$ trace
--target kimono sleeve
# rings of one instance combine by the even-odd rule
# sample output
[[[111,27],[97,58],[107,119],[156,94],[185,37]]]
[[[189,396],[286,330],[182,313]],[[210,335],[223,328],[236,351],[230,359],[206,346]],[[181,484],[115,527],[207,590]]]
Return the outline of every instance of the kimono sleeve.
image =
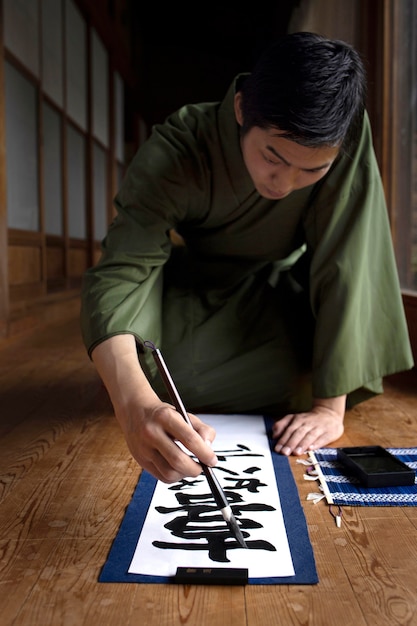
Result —
[[[390,228],[382,184],[373,149],[369,121],[365,114],[361,139],[354,153],[342,157],[320,187],[305,223],[308,246],[311,252],[310,281],[311,304],[316,323],[313,352],[313,397],[333,397],[348,393],[348,405],[382,391],[382,377],[411,368],[413,364],[394,255]]]
[[[133,334],[139,343],[147,338],[157,344],[161,342],[162,318],[163,268],[170,255],[172,246],[170,232],[186,215],[189,204],[189,197],[194,193],[193,166],[186,166],[194,161],[184,158],[187,148],[184,139],[178,140],[179,130],[166,126],[155,130],[153,136],[139,151],[133,160],[120,190],[115,199],[117,214],[102,243],[101,258],[96,265],[88,269],[84,276],[82,292],[81,325],[84,343],[90,355],[96,345],[111,336],[124,333]]]

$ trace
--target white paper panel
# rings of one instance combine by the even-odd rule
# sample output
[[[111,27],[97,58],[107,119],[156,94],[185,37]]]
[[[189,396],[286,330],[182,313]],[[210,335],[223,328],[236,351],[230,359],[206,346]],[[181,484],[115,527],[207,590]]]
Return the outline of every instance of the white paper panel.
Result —
[[[107,179],[106,158],[106,154],[104,150],[95,143],[93,151],[94,161],[93,160],[94,174],[93,178],[94,184],[94,239],[97,241],[101,241],[104,237],[106,233],[108,224],[107,215],[107,200],[106,187]]]
[[[37,100],[35,87],[6,61],[5,66],[6,120],[6,153],[7,175],[7,199],[8,227],[35,231],[39,229],[38,171],[37,132]]]
[[[158,481],[128,572],[134,573],[169,577],[175,575],[177,567],[197,567],[208,568],[224,566],[249,569],[249,577],[253,578],[293,576],[295,572],[282,510],[279,493],[263,418],[259,416],[219,415],[200,416],[215,428],[217,434],[213,446],[219,460],[215,470],[217,478],[237,513],[237,522],[242,527],[249,549],[242,549],[230,533],[220,514],[217,506],[212,499],[206,478],[202,475],[192,480],[185,479],[169,485]]]
[[[92,34],[92,83],[93,105],[93,135],[107,147],[109,144],[109,93],[108,70],[108,53],[97,34],[93,29]]]
[[[66,57],[67,75],[66,79],[67,99],[67,110],[68,114],[83,130],[87,130],[87,60],[86,37],[86,25],[82,16],[71,0],[66,0]]]
[[[120,163],[124,164],[124,85],[121,76],[117,73],[114,74],[114,83],[115,87],[114,91],[115,95],[115,140],[116,158]]]
[[[39,77],[39,44],[38,27],[39,23],[38,14],[38,0],[3,0],[4,26],[4,37],[5,45],[35,76]]]
[[[47,104],[43,104],[43,147],[44,169],[43,175],[44,191],[45,225],[45,229],[46,233],[56,235],[63,235],[63,213],[62,190],[62,169],[60,119],[59,114]]]
[[[62,4],[61,0],[42,0],[41,4],[42,14],[42,85],[43,89],[59,106],[63,106],[63,51],[62,47],[63,43],[63,17]]]
[[[67,135],[67,153],[68,175],[68,230],[70,238],[86,239],[86,191],[85,168],[86,157],[85,156],[85,137],[71,126],[68,126]]]

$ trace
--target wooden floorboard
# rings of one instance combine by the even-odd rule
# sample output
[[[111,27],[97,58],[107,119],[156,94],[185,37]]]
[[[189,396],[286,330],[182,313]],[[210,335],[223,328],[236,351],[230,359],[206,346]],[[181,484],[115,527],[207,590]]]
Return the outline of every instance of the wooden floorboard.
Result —
[[[344,507],[342,527],[337,529],[324,502],[315,505],[305,499],[312,487],[303,478],[304,468],[291,458],[291,465],[305,513],[318,571],[318,585],[294,585],[227,587],[168,585],[107,584],[96,582],[140,475],[140,469],[131,458],[102,385],[82,346],[77,318],[40,329],[36,333],[0,341],[0,622],[2,626],[88,626],[92,625],[191,626],[258,626],[342,624],[346,626],[417,625],[417,507]],[[387,379],[384,394],[354,408],[346,417],[346,432],[336,445],[378,444],[396,447],[417,445],[417,376],[413,372]]]

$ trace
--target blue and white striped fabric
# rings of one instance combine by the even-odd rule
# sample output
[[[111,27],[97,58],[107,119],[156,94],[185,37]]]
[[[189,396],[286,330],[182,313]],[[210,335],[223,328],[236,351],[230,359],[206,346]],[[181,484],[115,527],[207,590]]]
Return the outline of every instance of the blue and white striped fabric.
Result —
[[[361,486],[357,478],[348,474],[348,469],[342,466],[337,459],[337,448],[320,448],[314,453],[334,502],[337,505],[368,506],[417,506],[417,480],[413,486],[390,487],[368,488]],[[387,450],[397,457],[415,471],[417,471],[417,447],[412,448],[387,448]]]

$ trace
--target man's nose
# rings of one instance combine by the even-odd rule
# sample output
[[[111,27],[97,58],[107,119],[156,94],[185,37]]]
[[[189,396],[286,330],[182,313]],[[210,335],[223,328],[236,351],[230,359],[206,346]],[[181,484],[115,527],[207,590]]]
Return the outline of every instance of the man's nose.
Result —
[[[278,193],[289,193],[297,188],[297,183],[299,172],[298,168],[288,167],[283,171],[278,172],[280,173],[275,173],[273,177],[273,182],[274,190]]]

